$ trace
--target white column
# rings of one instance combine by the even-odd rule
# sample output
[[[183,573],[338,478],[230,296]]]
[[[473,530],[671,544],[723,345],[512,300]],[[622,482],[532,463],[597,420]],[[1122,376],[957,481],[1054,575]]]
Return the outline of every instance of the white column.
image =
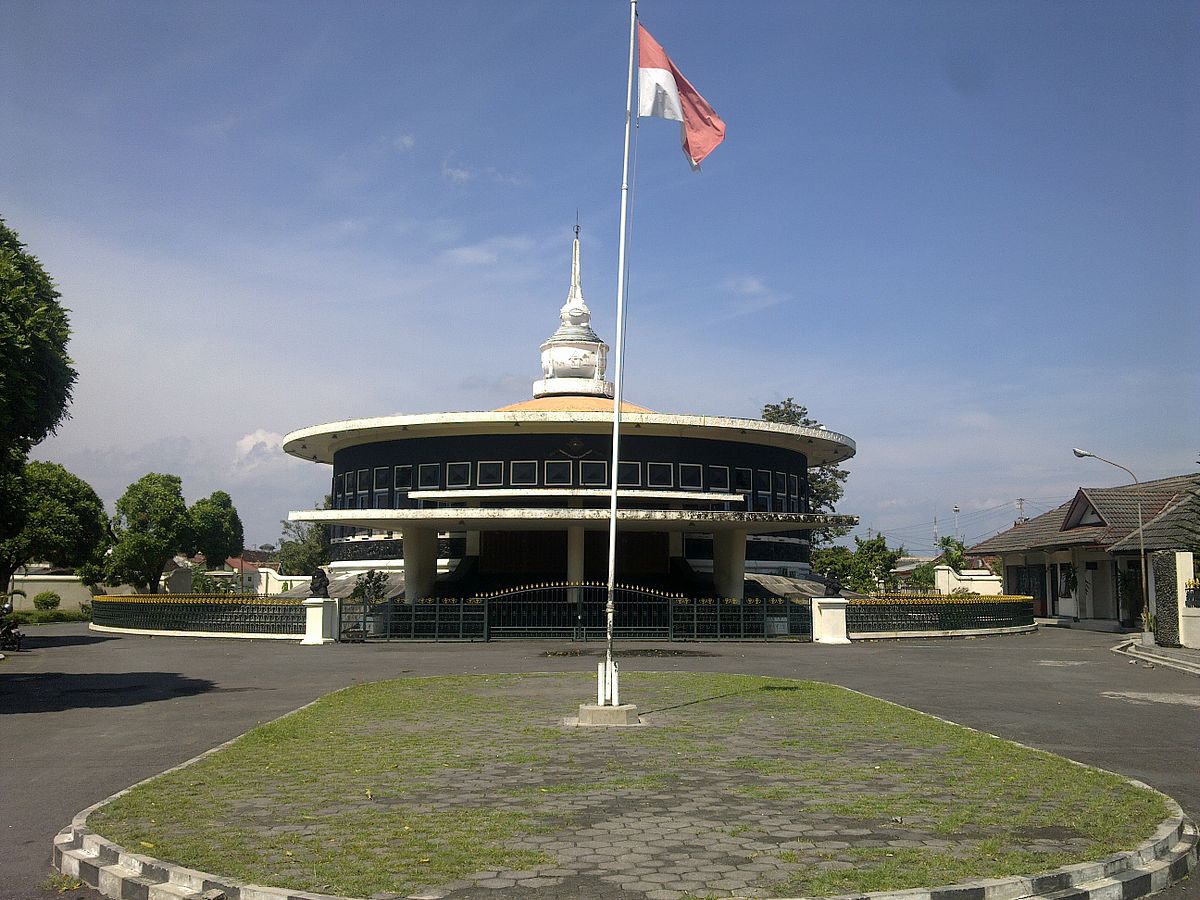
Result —
[[[746,549],[746,532],[742,530],[718,530],[713,533],[713,566],[714,586],[718,596],[723,598],[742,599],[744,595],[744,584]]]
[[[1193,577],[1194,567],[1194,554],[1190,552],[1177,552],[1175,555],[1176,565],[1177,595],[1177,609],[1179,617],[1178,631],[1180,644],[1185,648],[1200,649],[1200,606],[1186,606],[1187,584]]]
[[[678,558],[683,557],[683,533],[678,531],[674,531],[668,533],[669,541],[669,557],[674,558]]]
[[[437,572],[437,533],[436,529],[408,527],[402,531],[403,540],[405,583],[405,597],[408,602],[429,598],[434,594]]]
[[[849,644],[846,612],[848,604],[847,599],[840,597],[815,597],[812,602],[813,624],[813,639],[814,643],[835,644]]]
[[[585,540],[585,531],[583,527],[571,525],[567,529],[567,581],[574,583],[579,583],[583,581],[585,576],[585,558],[584,554]]]

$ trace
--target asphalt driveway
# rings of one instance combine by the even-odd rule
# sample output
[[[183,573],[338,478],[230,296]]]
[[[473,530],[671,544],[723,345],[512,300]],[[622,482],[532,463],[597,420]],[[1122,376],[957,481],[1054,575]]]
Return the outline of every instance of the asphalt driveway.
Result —
[[[27,649],[0,662],[0,899],[60,896],[38,888],[48,872],[52,837],[82,808],[326,693],[352,683],[413,675],[539,671],[594,670],[595,658],[570,655],[571,651],[597,652],[598,646],[553,642],[500,642],[488,644],[378,644],[305,647],[290,643],[101,635],[76,624],[28,628]],[[969,639],[863,643],[844,647],[771,643],[624,644],[641,653],[624,658],[624,669],[718,671],[814,679],[839,684],[1142,780],[1175,797],[1193,818],[1200,814],[1200,678],[1137,662],[1110,652],[1116,636],[1045,628],[1033,635]],[[1200,879],[1193,878],[1160,896],[1174,900],[1200,900]]]

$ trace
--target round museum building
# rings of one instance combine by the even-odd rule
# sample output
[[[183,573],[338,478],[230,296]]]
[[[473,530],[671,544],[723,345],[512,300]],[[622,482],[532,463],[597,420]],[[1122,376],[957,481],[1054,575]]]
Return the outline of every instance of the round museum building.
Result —
[[[623,402],[619,465],[612,467],[613,384],[606,380],[609,347],[594,333],[580,283],[579,235],[573,245],[570,287],[557,330],[541,345],[542,378],[534,383],[532,398],[490,411],[387,416],[342,421],[300,429],[286,436],[284,450],[299,458],[332,466],[332,509],[292,511],[288,518],[330,526],[332,571],[352,572],[372,569],[403,573],[403,599],[410,603],[437,597],[466,597],[539,584],[585,584],[606,578],[610,492],[615,477],[618,496],[617,581],[678,595],[739,599],[763,580],[804,578],[808,571],[808,535],[813,528],[854,523],[855,518],[810,513],[808,469],[852,457],[856,447],[849,437],[818,427],[791,426],[750,419],[657,412]]]

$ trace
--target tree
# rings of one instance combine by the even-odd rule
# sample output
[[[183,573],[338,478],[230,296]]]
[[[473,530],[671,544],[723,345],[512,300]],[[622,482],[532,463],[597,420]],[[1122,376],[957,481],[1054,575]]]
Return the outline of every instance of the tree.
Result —
[[[167,474],[149,473],[131,485],[117,502],[112,527],[116,542],[106,562],[106,578],[109,583],[127,582],[157,594],[163,567],[175,553],[194,544],[191,519],[182,495],[180,477]]]
[[[60,567],[83,566],[98,549],[106,548],[108,541],[108,521],[102,502],[90,486],[58,464],[36,461],[25,464],[19,478],[23,509],[23,525],[20,530],[0,543],[0,583],[6,591],[17,569],[34,561],[45,561]]]
[[[921,588],[931,590],[936,587],[935,562],[930,561],[922,563],[914,568],[907,580],[908,586],[915,588]]]
[[[25,507],[21,475],[30,448],[53,432],[66,416],[66,410],[77,375],[65,350],[70,332],[67,311],[61,306],[57,289],[36,258],[27,252],[17,236],[0,218],[0,542],[15,538],[22,529]]]
[[[844,494],[844,485],[849,473],[842,468],[839,462],[811,468],[808,472],[809,498],[809,511],[816,513],[833,513]],[[768,422],[799,426],[815,426],[820,423],[808,416],[806,407],[796,403],[793,397],[788,397],[778,403],[765,404],[762,411],[762,419]],[[848,533],[849,528],[814,528],[810,539],[814,548],[830,543],[836,538]]]
[[[937,545],[942,551],[940,558],[941,563],[953,569],[956,573],[960,573],[966,564],[966,548],[963,542],[952,536],[943,536],[937,540]]]
[[[77,375],[65,351],[70,331],[67,312],[59,302],[60,294],[35,257],[26,252],[17,235],[0,218],[0,386],[0,448],[17,448],[24,452],[53,432],[66,416],[66,410]]]
[[[866,540],[856,537],[854,550],[839,545],[814,551],[811,564],[815,573],[831,579],[856,592],[869,594],[882,588],[894,587],[896,582],[892,570],[904,552],[903,548],[889,549],[882,534]]]
[[[327,526],[317,523],[282,521],[282,534],[279,546],[280,574],[287,575],[310,575],[320,567],[330,563],[330,542]],[[331,497],[326,494],[323,507],[316,508],[331,509]]]
[[[843,585],[848,583],[851,576],[853,561],[853,552],[847,547],[840,545],[834,545],[830,547],[812,550],[810,566],[815,573]]]
[[[216,491],[208,497],[197,501],[189,510],[191,525],[192,541],[187,550],[202,553],[209,568],[215,569],[223,567],[227,558],[242,554],[244,542],[243,525],[228,493],[221,491]]]

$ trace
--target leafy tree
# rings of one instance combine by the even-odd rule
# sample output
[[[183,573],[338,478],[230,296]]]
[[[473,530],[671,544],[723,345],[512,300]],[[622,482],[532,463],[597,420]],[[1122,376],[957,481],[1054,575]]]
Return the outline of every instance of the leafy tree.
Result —
[[[192,521],[182,495],[180,477],[167,474],[149,473],[131,485],[117,502],[112,527],[116,542],[106,562],[106,578],[109,583],[127,582],[157,594],[164,565],[176,552],[193,545]]]
[[[904,552],[903,548],[889,549],[882,534],[866,540],[856,537],[854,550],[839,545],[814,551],[812,557],[812,568],[817,574],[834,579],[845,587],[860,593],[870,593],[883,588],[894,587],[897,581],[891,571]]]
[[[853,552],[847,547],[840,545],[834,545],[829,547],[813,550],[810,563],[813,571],[817,574],[835,581],[845,586],[850,580],[853,562]]]
[[[809,511],[816,513],[833,513],[844,494],[844,485],[849,473],[842,468],[839,462],[811,468],[808,472],[809,498]],[[762,419],[768,422],[800,426],[817,426],[819,422],[809,417],[805,406],[796,403],[793,397],[788,397],[778,403],[769,403],[763,406]],[[811,533],[811,541],[814,548],[831,543],[835,538],[845,535],[850,529],[844,527],[815,529]]]
[[[6,591],[17,569],[34,561],[46,561],[56,566],[69,567],[83,566],[96,551],[108,546],[108,521],[102,502],[90,486],[58,464],[36,461],[26,464],[19,476],[23,524],[20,530],[0,543],[0,583]]]
[[[941,563],[952,568],[956,573],[960,573],[966,564],[966,548],[963,542],[952,536],[944,536],[938,539],[937,545],[942,551],[940,558]]]
[[[241,587],[235,579],[223,577],[219,578],[212,576],[207,570],[207,566],[199,564],[191,564],[192,583],[191,592],[195,594],[228,594],[237,593]]]
[[[884,588],[895,587],[896,579],[892,571],[900,557],[904,555],[904,548],[889,549],[882,534],[866,540],[855,537],[854,559],[849,585],[853,590],[864,593],[868,593]]]
[[[215,569],[223,567],[227,558],[241,554],[244,543],[243,525],[228,493],[216,490],[212,495],[196,502],[188,511],[191,522],[192,541],[187,550],[202,553],[209,568]]]
[[[66,410],[77,375],[65,350],[70,332],[67,312],[59,302],[59,293],[37,259],[26,251],[17,235],[0,218],[0,542],[12,539],[21,531],[25,509],[21,475],[29,448],[51,434],[66,416]]]
[[[320,567],[328,564],[330,560],[330,541],[327,526],[317,523],[282,521],[282,534],[279,546],[280,574],[287,575],[310,575]],[[317,508],[330,509],[332,498],[326,494],[323,506]]]
[[[374,570],[370,570],[357,576],[354,587],[350,595],[350,599],[358,599],[368,602],[379,600],[385,598],[387,583],[387,576],[382,572]]]
[[[935,562],[929,561],[916,566],[912,571],[907,581],[910,587],[928,589],[932,590],[936,587]]]
[[[0,448],[17,448],[24,452],[53,432],[66,416],[66,409],[77,374],[65,352],[70,330],[66,311],[59,302],[60,296],[52,281],[34,256],[26,252],[17,235],[0,218],[0,386]]]

